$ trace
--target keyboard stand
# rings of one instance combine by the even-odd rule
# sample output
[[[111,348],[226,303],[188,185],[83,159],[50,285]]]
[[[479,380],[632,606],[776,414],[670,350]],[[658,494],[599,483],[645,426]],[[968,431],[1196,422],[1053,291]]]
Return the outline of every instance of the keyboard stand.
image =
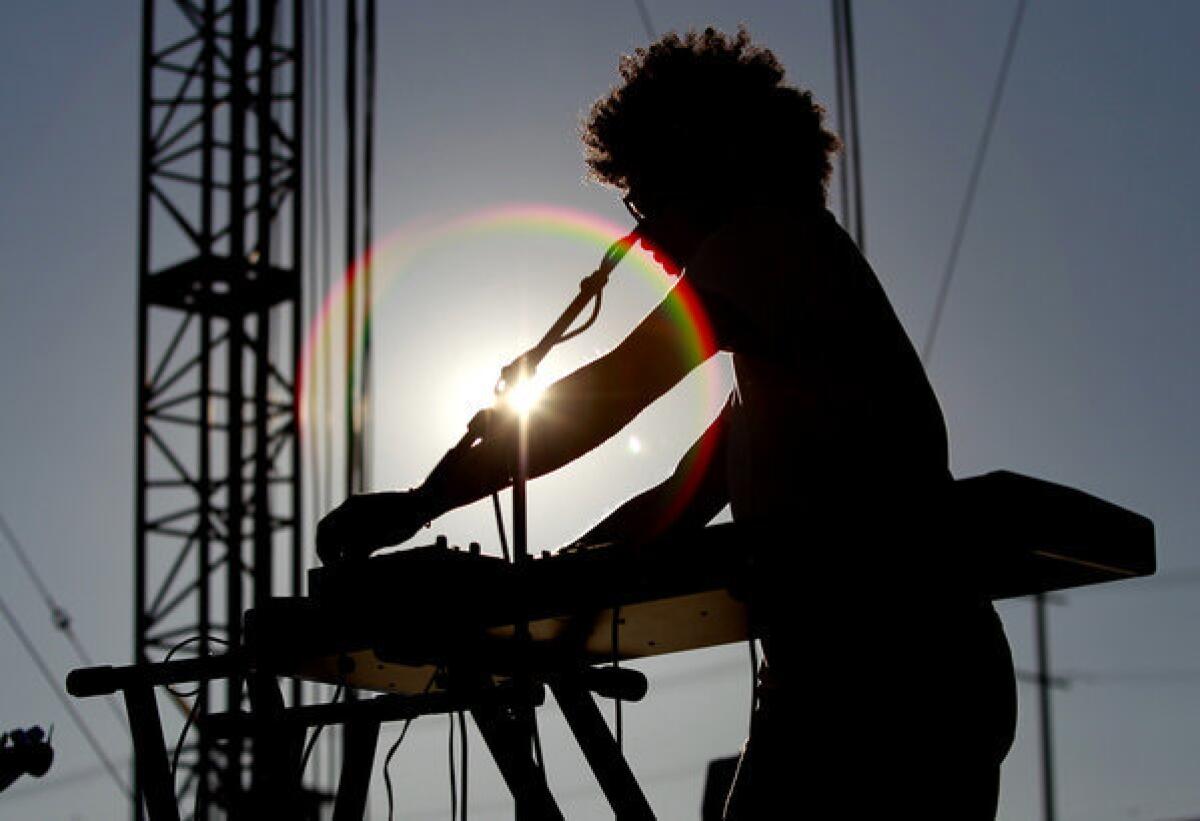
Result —
[[[77,698],[123,692],[132,733],[137,764],[139,800],[144,800],[149,821],[179,821],[180,813],[153,687],[238,676],[247,679],[251,688],[251,710],[210,714],[203,725],[211,737],[252,736],[258,746],[247,817],[269,817],[301,806],[300,756],[307,728],[332,724],[344,724],[346,745],[334,808],[333,821],[358,821],[363,818],[382,723],[409,720],[424,715],[470,712],[516,803],[516,821],[563,821],[564,817],[528,744],[533,731],[521,719],[545,701],[545,686],[534,683],[523,697],[510,683],[492,684],[412,695],[380,695],[358,701],[284,707],[276,677],[268,671],[250,669],[243,654],[231,653],[207,658],[120,667],[103,666],[76,670],[68,677],[67,690]],[[645,695],[644,677],[634,671],[584,668],[546,675],[559,706],[618,821],[654,821],[655,815],[598,708],[591,690],[622,686],[630,701]],[[627,685],[640,679],[640,693]],[[242,815],[236,807],[228,807],[231,817]]]

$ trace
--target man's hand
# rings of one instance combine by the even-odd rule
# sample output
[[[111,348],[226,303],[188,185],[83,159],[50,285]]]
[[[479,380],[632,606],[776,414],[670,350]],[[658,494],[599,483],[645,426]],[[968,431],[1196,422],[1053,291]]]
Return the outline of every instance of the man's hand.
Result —
[[[410,491],[368,494],[352,496],[322,519],[317,527],[316,548],[319,557],[326,565],[352,559],[365,558],[378,549],[407,541],[432,518],[426,494],[420,489]]]

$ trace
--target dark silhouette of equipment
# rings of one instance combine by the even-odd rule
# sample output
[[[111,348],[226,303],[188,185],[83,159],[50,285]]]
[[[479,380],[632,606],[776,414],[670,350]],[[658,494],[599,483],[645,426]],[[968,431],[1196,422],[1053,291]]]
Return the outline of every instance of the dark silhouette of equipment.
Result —
[[[732,756],[710,761],[707,771],[701,809],[701,821],[722,821],[727,797],[734,783],[740,756]]]
[[[515,716],[542,703],[547,689],[554,695],[618,819],[653,819],[653,812],[595,704],[594,693],[636,700],[646,694],[646,680],[638,671],[599,664],[743,640],[749,635],[744,592],[748,533],[732,523],[643,544],[613,543],[543,554],[518,565],[440,541],[431,545],[309,571],[309,597],[268,599],[246,615],[245,644],[225,655],[142,666],[77,669],[68,679],[68,690],[77,697],[124,691],[134,732],[141,781],[152,821],[178,818],[152,687],[177,682],[240,677],[250,682],[252,710],[211,714],[203,720],[215,738],[258,732],[261,774],[251,798],[277,814],[299,803],[298,762],[305,728],[333,723],[346,725],[347,744],[334,817],[338,821],[361,818],[381,723],[439,713],[470,711],[525,819],[562,817]],[[956,579],[994,600],[1151,574],[1155,566],[1153,527],[1149,519],[1076,490],[1006,471],[956,481],[931,532],[952,546]],[[383,693],[371,699],[337,704],[284,707],[274,680],[277,675],[345,685]],[[520,623],[528,625],[528,641],[516,637]]]
[[[54,754],[51,744],[51,738],[39,727],[35,726],[26,730],[16,729],[0,735],[0,791],[6,789],[19,777],[27,774],[39,778],[45,775],[53,762]]]

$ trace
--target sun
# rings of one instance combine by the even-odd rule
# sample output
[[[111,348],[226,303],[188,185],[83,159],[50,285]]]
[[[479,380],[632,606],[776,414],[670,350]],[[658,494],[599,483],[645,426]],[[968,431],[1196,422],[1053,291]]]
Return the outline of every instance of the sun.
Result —
[[[545,379],[536,374],[532,378],[520,380],[508,390],[503,399],[504,403],[514,411],[523,416],[527,415],[535,408],[545,392],[547,384]]]

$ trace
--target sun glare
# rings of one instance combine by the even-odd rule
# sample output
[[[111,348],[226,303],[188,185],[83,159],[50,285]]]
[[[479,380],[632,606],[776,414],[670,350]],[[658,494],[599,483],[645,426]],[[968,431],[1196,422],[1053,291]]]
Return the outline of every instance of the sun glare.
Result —
[[[523,415],[530,413],[536,405],[545,391],[546,386],[541,379],[536,376],[534,378],[520,381],[511,388],[506,395],[504,401],[516,412]]]

